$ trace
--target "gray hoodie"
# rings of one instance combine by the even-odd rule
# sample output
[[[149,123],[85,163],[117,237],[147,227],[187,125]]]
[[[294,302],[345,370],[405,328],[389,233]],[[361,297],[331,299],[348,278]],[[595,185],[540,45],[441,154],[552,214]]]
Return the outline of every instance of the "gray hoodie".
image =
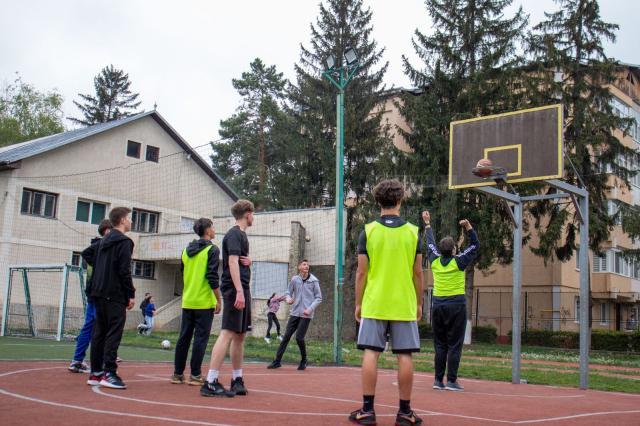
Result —
[[[297,275],[292,278],[285,295],[294,299],[294,302],[291,309],[291,316],[313,318],[315,309],[322,301],[322,296],[319,281],[313,274],[309,274],[309,277],[304,282],[301,276]],[[305,316],[303,312],[307,308],[311,310],[311,316]]]

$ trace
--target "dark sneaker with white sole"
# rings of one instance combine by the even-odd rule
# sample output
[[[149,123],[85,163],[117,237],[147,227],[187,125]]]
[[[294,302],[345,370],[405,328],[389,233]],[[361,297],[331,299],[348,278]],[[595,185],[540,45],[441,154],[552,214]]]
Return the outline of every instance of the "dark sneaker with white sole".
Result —
[[[126,389],[126,385],[116,373],[112,372],[107,372],[102,378],[100,382],[100,386],[116,389]]]
[[[377,424],[376,420],[376,416],[374,411],[368,412],[362,409],[358,409],[358,410],[351,412],[349,416],[349,421],[356,424],[365,425],[375,425]]]
[[[464,390],[464,387],[457,382],[450,382],[448,381],[445,387],[446,390],[451,391],[457,391],[459,392]]]
[[[100,372],[98,373],[90,373],[89,377],[87,381],[87,384],[91,386],[96,386],[100,385],[100,382],[104,373]]]
[[[432,387],[435,390],[445,390],[446,388],[443,382],[438,380],[435,380]]]
[[[201,396],[208,397],[234,397],[235,393],[231,391],[227,391],[222,384],[221,385],[217,379],[211,383],[206,381],[205,381],[200,390]]]
[[[422,425],[423,421],[420,417],[416,416],[414,412],[410,411],[409,413],[398,412],[396,417],[395,426],[407,426]]]
[[[248,392],[244,384],[243,379],[242,377],[236,377],[238,378],[232,380],[230,388],[231,391],[238,395],[244,396],[248,394]]]

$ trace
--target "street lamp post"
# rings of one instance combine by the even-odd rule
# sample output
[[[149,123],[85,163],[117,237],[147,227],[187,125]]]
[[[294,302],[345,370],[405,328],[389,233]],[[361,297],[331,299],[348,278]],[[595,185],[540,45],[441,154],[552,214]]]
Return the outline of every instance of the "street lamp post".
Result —
[[[348,47],[343,54],[347,65],[337,67],[335,56],[329,56],[326,60],[327,70],[322,74],[338,89],[336,105],[336,209],[335,248],[334,295],[333,358],[336,364],[340,364],[342,360],[342,343],[341,339],[342,331],[343,272],[344,246],[344,90],[359,68],[358,58],[355,49]]]

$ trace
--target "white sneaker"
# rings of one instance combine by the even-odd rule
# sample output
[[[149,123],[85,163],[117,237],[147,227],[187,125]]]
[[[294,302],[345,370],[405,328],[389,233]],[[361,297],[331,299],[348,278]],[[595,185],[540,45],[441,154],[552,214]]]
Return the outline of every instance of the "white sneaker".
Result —
[[[264,337],[265,342],[268,344],[270,344],[270,338],[266,337]]]
[[[277,336],[277,337],[279,341],[283,341],[283,337],[280,335]]]

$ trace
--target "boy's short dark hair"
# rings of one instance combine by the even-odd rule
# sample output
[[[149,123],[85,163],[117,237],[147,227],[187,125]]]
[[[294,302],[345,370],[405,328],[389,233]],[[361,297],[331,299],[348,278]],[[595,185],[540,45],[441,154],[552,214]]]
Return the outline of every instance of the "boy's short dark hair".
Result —
[[[241,219],[246,213],[255,211],[254,205],[251,201],[243,199],[239,199],[231,208],[231,212],[234,218],[237,220]]]
[[[200,218],[195,221],[193,227],[194,232],[200,237],[204,236],[205,233],[207,229],[213,227],[213,221],[207,218]]]
[[[103,219],[100,223],[98,228],[98,232],[100,236],[104,236],[107,230],[109,230],[113,228],[113,226],[110,220],[108,219]]]
[[[120,224],[125,217],[132,211],[130,208],[126,207],[115,207],[110,211],[109,215],[109,219],[112,224],[113,227],[120,225]]]
[[[381,208],[391,208],[395,207],[404,199],[405,193],[404,186],[396,179],[391,179],[389,180],[384,180],[380,182],[374,187],[373,192],[374,198]]]
[[[453,251],[455,247],[455,243],[452,237],[448,236],[442,239],[441,239],[438,245],[441,255],[446,257],[450,257],[453,255]]]

